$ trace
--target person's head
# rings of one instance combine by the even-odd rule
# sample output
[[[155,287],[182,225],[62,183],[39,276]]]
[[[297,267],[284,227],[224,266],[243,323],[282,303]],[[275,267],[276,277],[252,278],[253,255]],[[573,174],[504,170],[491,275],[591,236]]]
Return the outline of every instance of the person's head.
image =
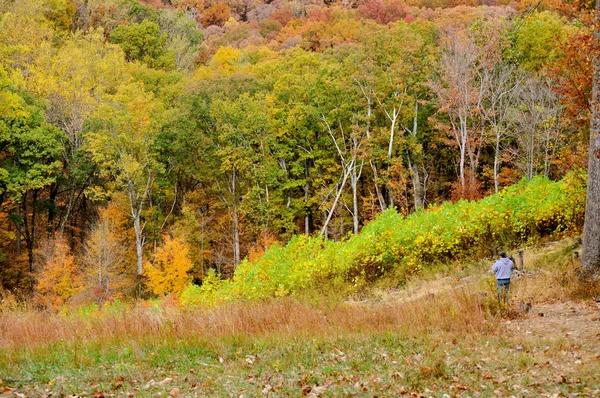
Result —
[[[506,258],[507,256],[506,252],[503,251],[502,250],[499,254],[501,258]]]

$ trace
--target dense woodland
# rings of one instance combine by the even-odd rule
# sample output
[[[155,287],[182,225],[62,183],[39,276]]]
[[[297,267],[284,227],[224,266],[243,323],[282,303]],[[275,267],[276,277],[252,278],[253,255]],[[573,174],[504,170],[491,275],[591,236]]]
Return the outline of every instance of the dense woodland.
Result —
[[[0,288],[30,297],[40,304],[55,306],[68,301],[103,300],[132,295],[180,292],[186,287],[171,281],[202,283],[206,275],[229,277],[244,257],[259,258],[268,246],[302,234],[342,241],[389,208],[405,216],[444,202],[483,198],[517,182],[541,175],[557,181],[573,170],[586,168],[592,74],[592,27],[585,6],[572,7],[544,0],[514,2],[434,0],[345,0],[341,3],[316,0],[162,0],[0,0]]]

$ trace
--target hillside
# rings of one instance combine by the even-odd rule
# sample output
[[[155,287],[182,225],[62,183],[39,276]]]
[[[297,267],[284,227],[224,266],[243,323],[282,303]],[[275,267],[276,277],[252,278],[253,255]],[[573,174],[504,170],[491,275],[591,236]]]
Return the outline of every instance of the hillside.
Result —
[[[72,396],[154,395],[187,396],[279,396],[380,395],[435,396],[598,396],[600,347],[595,334],[599,309],[590,297],[600,293],[599,285],[585,285],[576,276],[572,254],[577,244],[570,240],[525,249],[525,271],[513,281],[510,307],[498,306],[487,263],[466,263],[462,273],[411,280],[404,290],[375,289],[357,301],[341,302],[331,296],[274,299],[251,303],[236,303],[214,308],[186,309],[169,300],[134,307],[116,303],[101,309],[51,315],[4,303],[0,308],[0,386],[3,396],[39,396],[49,393]]]
[[[393,269],[411,274],[432,260],[425,252],[406,257],[398,244],[387,254],[358,242],[377,225],[404,217],[430,223],[422,210],[449,203],[486,198],[522,181],[545,177],[557,182],[573,171],[585,169],[589,127],[589,96],[591,92],[591,21],[586,10],[548,2],[481,3],[477,2],[378,0],[334,3],[315,1],[263,1],[7,0],[0,1],[0,295],[12,294],[49,309],[180,293],[215,278],[239,278],[267,247],[293,245],[305,238],[309,245],[353,248],[339,277],[368,279]],[[470,241],[483,232],[472,230],[473,237],[460,236],[458,245],[423,235],[424,245],[409,245],[441,251],[443,256],[491,255],[490,249]],[[544,235],[565,227],[551,219],[545,228],[540,220],[532,220]],[[354,258],[370,254],[387,257],[376,261]],[[281,295],[293,289],[284,283]]]
[[[461,201],[457,203],[446,203],[405,217],[389,210],[364,227],[361,233],[338,242],[329,241],[319,237],[297,236],[284,246],[273,245],[261,255],[245,261],[237,268],[232,279],[219,281],[214,275],[204,280],[202,287],[192,286],[182,293],[181,298],[185,304],[203,304],[240,299],[251,299],[298,294],[307,289],[337,290],[357,290],[382,278],[387,278],[396,285],[402,285],[410,278],[421,274],[435,272],[441,265],[460,268],[460,261],[494,256],[503,249],[534,244],[549,238],[573,235],[582,229],[586,182],[582,173],[572,173],[560,182],[552,182],[541,177],[506,188],[499,193],[477,201]]]

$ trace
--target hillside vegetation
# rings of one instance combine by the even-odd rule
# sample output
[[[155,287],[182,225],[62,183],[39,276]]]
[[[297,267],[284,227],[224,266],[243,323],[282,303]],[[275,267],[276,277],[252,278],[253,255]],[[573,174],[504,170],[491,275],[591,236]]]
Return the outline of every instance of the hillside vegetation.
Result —
[[[579,173],[572,173],[558,183],[539,177],[505,188],[499,193],[477,201],[448,202],[404,217],[393,210],[388,210],[364,227],[360,234],[337,242],[318,237],[296,236],[284,247],[271,246],[262,256],[254,260],[245,260],[237,269],[232,279],[220,281],[213,276],[204,280],[202,287],[192,286],[182,293],[183,303],[200,303],[241,298],[260,298],[293,294],[322,285],[325,290],[336,284],[343,289],[345,284],[357,286],[389,274],[399,283],[429,267],[451,262],[492,256],[502,249],[534,244],[543,238],[566,236],[581,231],[585,206],[586,175]]]

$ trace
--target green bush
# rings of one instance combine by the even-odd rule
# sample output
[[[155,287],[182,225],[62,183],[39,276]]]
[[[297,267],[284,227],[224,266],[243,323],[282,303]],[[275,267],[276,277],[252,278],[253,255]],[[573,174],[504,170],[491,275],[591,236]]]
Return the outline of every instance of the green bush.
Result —
[[[541,176],[506,188],[501,192],[478,201],[449,202],[403,217],[394,210],[388,210],[364,227],[360,234],[338,243],[319,237],[296,236],[284,247],[273,247],[254,263],[246,259],[240,264],[231,280],[215,281],[214,277],[200,289],[186,291],[181,300],[185,303],[227,301],[241,298],[252,299],[295,294],[303,290],[334,281],[357,284],[373,281],[392,271],[401,279],[419,273],[423,268],[435,263],[472,257],[486,257],[499,247],[513,247],[526,243],[534,243],[545,236],[579,232],[583,223],[586,177],[583,172],[573,172],[557,183]]]

